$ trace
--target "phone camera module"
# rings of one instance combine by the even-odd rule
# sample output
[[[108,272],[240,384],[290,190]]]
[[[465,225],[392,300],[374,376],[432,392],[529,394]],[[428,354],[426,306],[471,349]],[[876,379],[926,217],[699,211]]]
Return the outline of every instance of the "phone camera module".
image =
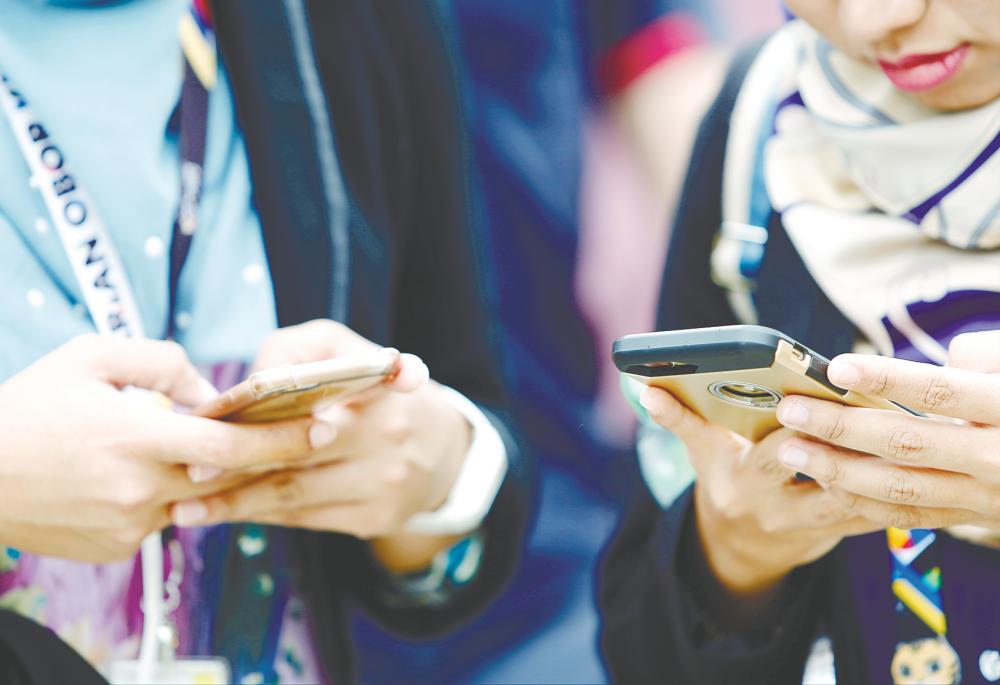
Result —
[[[712,384],[709,389],[713,395],[724,401],[741,406],[762,409],[774,409],[782,398],[782,394],[760,385],[730,381],[723,381]]]
[[[652,378],[683,375],[695,373],[699,369],[697,365],[682,362],[668,361],[655,361],[632,365],[628,366],[625,370],[626,373]]]

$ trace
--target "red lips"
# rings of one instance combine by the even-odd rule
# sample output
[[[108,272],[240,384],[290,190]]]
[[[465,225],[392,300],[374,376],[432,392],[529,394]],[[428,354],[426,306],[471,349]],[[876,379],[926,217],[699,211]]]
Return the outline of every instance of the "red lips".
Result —
[[[968,53],[969,45],[963,44],[949,51],[932,54],[918,54],[905,56],[896,61],[879,60],[879,65],[896,87],[908,91],[922,91],[938,86],[953,76],[961,67]]]

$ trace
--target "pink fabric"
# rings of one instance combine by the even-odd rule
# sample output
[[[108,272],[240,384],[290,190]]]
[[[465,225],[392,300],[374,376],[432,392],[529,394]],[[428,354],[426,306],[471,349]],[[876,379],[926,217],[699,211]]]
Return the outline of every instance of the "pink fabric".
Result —
[[[607,93],[613,95],[620,93],[651,68],[665,59],[691,47],[701,44],[706,40],[700,22],[679,12],[665,16],[649,24],[616,44],[601,58],[598,70],[600,83]]]
[[[663,264],[669,232],[669,217],[663,216],[633,151],[608,115],[598,114],[585,121],[583,166],[580,206],[580,233],[575,288],[579,306],[592,329],[598,353],[599,373],[595,416],[603,437],[611,444],[626,445],[631,440],[634,427],[633,416],[619,389],[619,375],[611,360],[610,352],[613,341],[623,335],[651,330],[654,324]]]

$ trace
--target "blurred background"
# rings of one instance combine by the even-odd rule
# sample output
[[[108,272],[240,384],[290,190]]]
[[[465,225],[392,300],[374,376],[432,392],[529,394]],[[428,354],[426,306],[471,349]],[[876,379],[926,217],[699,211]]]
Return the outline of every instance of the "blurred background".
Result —
[[[363,683],[597,683],[607,681],[597,650],[597,616],[594,601],[595,562],[612,529],[634,461],[634,425],[608,354],[613,340],[623,334],[651,330],[672,213],[700,117],[720,85],[728,57],[737,47],[761,37],[783,21],[779,0],[436,0],[442,27],[449,37],[466,116],[474,207],[492,307],[501,331],[508,380],[520,419],[541,463],[542,486],[535,527],[515,582],[487,614],[455,635],[419,646],[396,640],[359,616],[355,618]]]

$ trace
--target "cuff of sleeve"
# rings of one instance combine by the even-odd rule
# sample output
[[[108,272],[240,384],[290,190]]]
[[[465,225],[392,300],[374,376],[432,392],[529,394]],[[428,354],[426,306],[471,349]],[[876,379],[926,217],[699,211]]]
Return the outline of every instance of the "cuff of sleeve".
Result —
[[[428,570],[410,574],[396,575],[382,569],[380,574],[384,581],[381,594],[384,604],[397,608],[431,608],[445,606],[455,595],[476,578],[480,569],[484,550],[484,535],[481,531],[464,538],[448,549],[437,554]]]
[[[472,427],[472,440],[463,465],[444,504],[434,511],[417,513],[408,520],[403,528],[408,532],[426,535],[464,535],[479,528],[492,506],[506,475],[508,467],[508,457],[506,447],[498,431],[483,411],[460,393],[445,386],[445,397],[466,419]]]
[[[598,80],[606,94],[614,96],[621,93],[650,69],[662,61],[687,49],[705,42],[706,38],[701,24],[695,18],[679,13],[671,13],[651,23],[617,43],[605,53],[598,63]]]
[[[753,615],[748,616],[716,578],[706,558],[698,535],[693,508],[689,508],[686,519],[680,532],[678,559],[685,562],[678,564],[678,575],[692,601],[690,608],[697,617],[692,622],[701,638],[698,642],[717,641],[721,643],[739,641],[748,649],[760,648],[774,641],[784,627],[783,618],[804,590],[802,574],[795,571],[774,589],[765,605],[757,608]]]
[[[710,682],[723,682],[720,675],[740,670],[747,674],[747,682],[800,682],[805,662],[822,610],[815,602],[819,585],[819,569],[814,565],[801,568],[792,573],[775,595],[772,604],[749,626],[738,616],[729,615],[725,605],[725,592],[707,566],[695,528],[693,505],[693,489],[689,489],[659,521],[670,531],[659,534],[673,550],[673,558],[663,561],[672,568],[667,584],[678,632],[684,636],[685,647],[700,662],[702,672],[715,674],[704,679]]]

